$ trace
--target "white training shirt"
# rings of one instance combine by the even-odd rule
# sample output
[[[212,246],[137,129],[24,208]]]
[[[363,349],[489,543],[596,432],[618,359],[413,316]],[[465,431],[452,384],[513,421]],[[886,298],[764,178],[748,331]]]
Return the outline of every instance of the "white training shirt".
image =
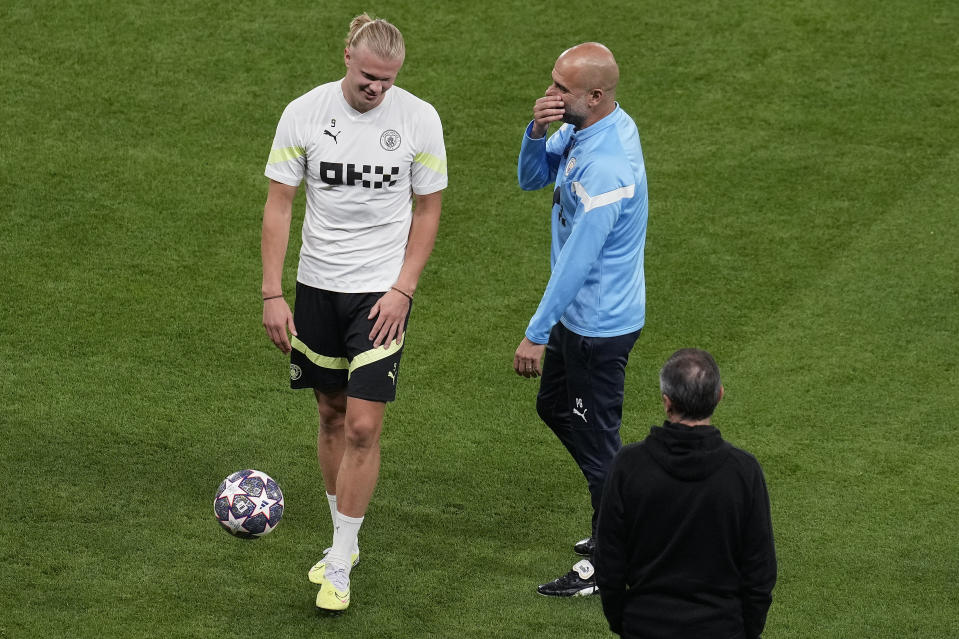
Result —
[[[403,263],[412,216],[412,194],[427,195],[447,187],[446,157],[440,118],[432,106],[396,85],[387,90],[380,105],[363,114],[355,110],[345,100],[339,80],[322,85],[289,103],[280,120],[264,174],[272,180],[295,187],[306,177],[306,205],[297,281],[319,289],[351,293],[387,291],[396,281]]]

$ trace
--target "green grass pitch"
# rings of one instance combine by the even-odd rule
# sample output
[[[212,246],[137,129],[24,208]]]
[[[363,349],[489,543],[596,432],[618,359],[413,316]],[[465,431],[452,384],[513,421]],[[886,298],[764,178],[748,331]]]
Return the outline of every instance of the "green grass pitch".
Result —
[[[728,392],[715,418],[727,438],[758,455],[770,487],[780,568],[766,638],[953,638],[959,636],[959,434],[959,228],[958,4],[946,1],[606,2],[584,5],[496,0],[480,3],[189,2],[5,0],[0,7],[0,457],[4,503],[0,514],[0,638],[281,637],[609,637],[597,598],[558,602],[537,596],[533,588],[572,566],[570,544],[584,534],[588,516],[585,483],[560,445],[534,415],[535,384],[511,373],[512,355],[548,279],[548,192],[521,193],[514,177],[520,136],[560,50],[594,39],[612,48],[623,73],[618,98],[640,127],[647,165],[651,208],[647,248],[648,324],[629,361],[623,437],[634,442],[661,419],[655,375],[666,356],[683,345],[707,348],[718,358]],[[309,395],[287,389],[287,365],[260,327],[259,227],[267,183],[262,172],[279,114],[291,99],[343,73],[341,51],[348,20],[363,9],[396,22],[407,38],[408,56],[398,84],[436,105],[445,125],[450,177],[437,247],[420,283],[397,402],[387,411],[381,479],[362,532],[363,561],[354,573],[354,605],[336,620],[316,617],[306,572],[331,535],[315,457],[315,408]],[[212,517],[212,491],[230,471],[258,467],[278,479],[288,501],[285,519],[270,537],[246,543],[222,533]],[[299,234],[293,233],[285,283],[292,288]]]

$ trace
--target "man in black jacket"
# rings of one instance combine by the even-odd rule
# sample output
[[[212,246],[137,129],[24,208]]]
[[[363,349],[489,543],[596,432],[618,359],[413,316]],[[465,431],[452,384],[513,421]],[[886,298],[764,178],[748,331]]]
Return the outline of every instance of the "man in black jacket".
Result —
[[[651,639],[706,637],[728,639],[754,639],[762,635],[777,570],[767,489],[761,468],[755,457],[723,440],[719,430],[711,424],[711,415],[724,393],[718,367],[709,352],[685,348],[673,354],[660,371],[660,384],[667,420],[662,426],[653,427],[645,440],[625,447],[617,454],[608,476],[599,515],[595,568],[604,611],[612,631],[624,637]]]

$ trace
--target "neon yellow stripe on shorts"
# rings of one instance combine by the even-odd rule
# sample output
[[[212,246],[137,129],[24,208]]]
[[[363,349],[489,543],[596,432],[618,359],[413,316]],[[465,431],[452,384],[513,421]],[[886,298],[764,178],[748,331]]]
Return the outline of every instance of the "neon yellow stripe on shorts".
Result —
[[[348,376],[358,368],[387,358],[399,351],[403,344],[403,338],[398,341],[394,339],[386,349],[379,347],[360,353],[350,362],[345,358],[337,358],[321,355],[313,351],[304,343],[295,336],[291,336],[291,347],[300,352],[316,365],[327,369],[348,370]]]
[[[403,336],[398,341],[394,339],[387,348],[378,347],[359,354],[353,359],[349,366],[349,370],[350,374],[359,368],[373,363],[389,357],[399,351],[403,344]]]
[[[287,161],[305,155],[305,151],[304,147],[295,146],[291,147],[272,149],[268,159],[268,164],[273,164]]]
[[[413,161],[422,165],[441,175],[447,175],[447,164],[446,159],[424,152],[420,152],[415,155]]]
[[[321,355],[313,351],[304,343],[295,336],[291,336],[291,346],[296,350],[300,352],[316,365],[324,368],[340,370],[346,370],[350,368],[348,360],[344,357],[338,358]]]

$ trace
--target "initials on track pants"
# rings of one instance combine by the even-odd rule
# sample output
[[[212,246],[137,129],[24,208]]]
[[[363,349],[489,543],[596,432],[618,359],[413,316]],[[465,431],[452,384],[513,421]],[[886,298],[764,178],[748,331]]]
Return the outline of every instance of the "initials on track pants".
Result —
[[[591,530],[594,535],[605,480],[610,463],[621,446],[620,431],[624,393],[625,369],[629,354],[641,331],[614,337],[584,337],[569,330],[560,322],[552,328],[546,348],[541,382],[536,405],[539,416],[557,436],[567,449],[587,480],[593,509]]]

